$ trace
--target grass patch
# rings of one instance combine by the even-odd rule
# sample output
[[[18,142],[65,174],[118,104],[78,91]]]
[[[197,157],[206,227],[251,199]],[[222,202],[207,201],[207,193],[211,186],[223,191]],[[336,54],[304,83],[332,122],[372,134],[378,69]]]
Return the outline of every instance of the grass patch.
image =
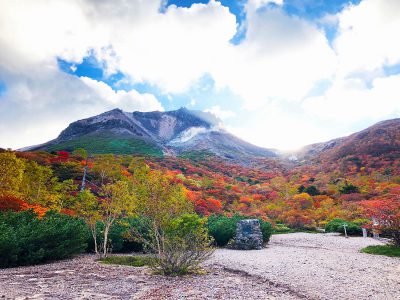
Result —
[[[212,157],[216,156],[210,152],[205,150],[198,151],[192,150],[194,151],[186,151],[181,153],[178,157],[181,158],[187,159],[196,162],[200,162],[206,160],[211,157]]]
[[[105,154],[109,153],[120,154],[137,154],[161,157],[163,156],[161,149],[154,145],[138,139],[112,135],[104,133],[105,134],[90,134],[75,138],[61,143],[48,146],[45,146],[45,150],[50,151],[58,151],[63,150],[71,152],[72,151],[79,148],[83,148],[92,154]]]
[[[280,234],[285,234],[302,232],[303,233],[322,233],[318,231],[313,229],[296,229],[290,228],[282,224],[276,224],[274,228],[273,229],[273,233],[271,233],[275,235]]]
[[[112,256],[98,260],[101,262],[105,264],[109,264],[124,265],[136,267],[148,266],[154,264],[156,260],[155,258],[147,256]]]
[[[369,246],[362,249],[361,248],[361,252],[371,254],[379,255],[383,255],[393,257],[400,257],[400,247],[395,247],[387,245],[378,245],[376,246]]]
[[[273,231],[272,234],[275,235],[286,234],[298,232],[294,230],[290,230],[288,231]]]

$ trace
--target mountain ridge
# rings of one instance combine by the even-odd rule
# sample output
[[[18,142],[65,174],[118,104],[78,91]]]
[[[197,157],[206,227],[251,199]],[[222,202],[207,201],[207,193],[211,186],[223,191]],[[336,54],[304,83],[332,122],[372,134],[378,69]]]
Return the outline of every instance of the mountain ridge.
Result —
[[[374,157],[391,155],[400,158],[400,118],[395,118],[378,122],[360,131],[354,133],[347,136],[334,139],[325,142],[308,145],[302,148],[297,154],[300,160],[309,159],[331,161],[337,160],[348,156],[355,155],[360,156],[364,155]]]
[[[400,157],[400,118],[391,119],[379,122],[365,129],[345,137],[341,137],[324,142],[308,145],[296,152],[288,154],[280,153],[276,150],[259,147],[242,140],[225,130],[221,120],[214,115],[210,113],[182,108],[175,110],[163,112],[159,111],[147,112],[126,112],[117,108],[98,115],[73,122],[59,134],[57,138],[46,143],[22,149],[22,151],[35,150],[57,151],[62,150],[72,151],[77,148],[84,148],[94,154],[108,153],[149,155],[158,156],[185,156],[187,152],[191,153],[196,152],[208,153],[227,160],[247,163],[265,158],[276,158],[284,161],[291,160],[297,163],[317,163],[321,161],[334,161],[347,156],[358,156],[362,155]]]

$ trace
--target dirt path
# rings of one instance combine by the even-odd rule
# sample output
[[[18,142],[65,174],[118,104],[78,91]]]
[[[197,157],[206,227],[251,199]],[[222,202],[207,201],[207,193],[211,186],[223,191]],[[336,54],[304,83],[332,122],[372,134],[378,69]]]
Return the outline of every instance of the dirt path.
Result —
[[[231,269],[237,270],[262,278],[312,299],[400,299],[400,259],[359,253],[359,249],[371,245],[381,243],[369,238],[347,238],[325,234],[294,233],[296,234],[277,235],[273,236],[267,249],[250,251],[220,250],[215,253],[212,263],[216,263]]]

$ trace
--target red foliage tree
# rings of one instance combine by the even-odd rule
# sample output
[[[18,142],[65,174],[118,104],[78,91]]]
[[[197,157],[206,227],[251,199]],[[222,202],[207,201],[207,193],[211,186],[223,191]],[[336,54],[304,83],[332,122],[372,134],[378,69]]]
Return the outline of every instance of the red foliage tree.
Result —
[[[195,206],[195,210],[196,212],[201,214],[207,216],[214,213],[218,214],[222,212],[222,203],[218,200],[214,198],[210,197],[209,197],[205,199],[200,199],[196,201]]]
[[[8,194],[2,195],[0,195],[0,211],[6,211],[10,210],[16,212],[32,209],[40,217],[44,216],[48,209],[36,204],[29,204],[23,200],[13,195]]]
[[[17,212],[20,211],[25,210],[30,206],[26,202],[19,198],[13,195],[6,194],[4,195],[0,195],[0,211],[7,211],[9,210]]]
[[[378,199],[376,200],[365,201],[362,203],[366,210],[367,215],[369,215],[373,220],[373,224],[372,226],[391,236],[393,245],[400,247],[400,199]]]

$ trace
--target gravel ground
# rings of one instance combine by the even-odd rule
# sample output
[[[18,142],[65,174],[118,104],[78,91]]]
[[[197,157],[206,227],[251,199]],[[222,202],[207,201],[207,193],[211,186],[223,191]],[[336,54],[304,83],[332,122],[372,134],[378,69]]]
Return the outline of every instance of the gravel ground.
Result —
[[[312,299],[400,299],[400,259],[366,254],[358,252],[362,248],[368,246],[382,243],[371,238],[353,237],[347,239],[343,237],[329,234],[319,234],[295,233],[294,234],[274,235],[268,247],[262,250],[246,251],[228,250],[222,249],[216,252],[211,263],[221,265],[232,269],[239,270],[253,276],[258,276],[286,288],[306,297]]]
[[[276,299],[292,300],[300,299],[297,294],[284,287],[271,283],[260,277],[254,277],[240,272],[224,270],[222,267],[214,266],[207,268],[207,275],[202,275],[179,277],[166,277],[152,274],[148,268],[137,268],[126,266],[104,265],[94,261],[93,257],[87,255],[71,260],[36,266],[7,269],[0,270],[0,299],[127,299],[144,299],[148,300],[159,299]]]
[[[298,299],[400,299],[400,259],[358,253],[359,249],[368,245],[381,243],[369,238],[346,238],[324,234],[314,234],[297,233],[273,236],[268,248],[262,250],[242,251],[220,249],[215,252],[214,256],[207,264],[207,274],[172,278],[154,275],[146,268],[136,268],[125,266],[104,265],[94,261],[94,257],[87,255],[71,260],[36,266],[6,269],[0,269],[0,299],[188,299],[281,299],[285,300]]]

